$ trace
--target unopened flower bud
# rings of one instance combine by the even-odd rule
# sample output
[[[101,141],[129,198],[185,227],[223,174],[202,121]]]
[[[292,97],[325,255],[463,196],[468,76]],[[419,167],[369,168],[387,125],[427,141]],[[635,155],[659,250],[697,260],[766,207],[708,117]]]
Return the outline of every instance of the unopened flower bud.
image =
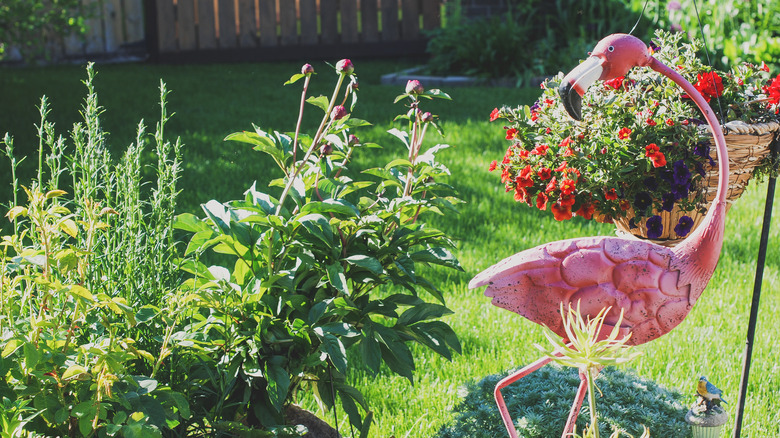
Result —
[[[426,123],[429,122],[433,121],[433,116],[430,112],[426,112],[421,115],[421,121]]]
[[[352,134],[350,134],[348,138],[348,143],[349,145],[353,145],[360,144],[360,140],[359,138]]]
[[[347,75],[351,75],[354,71],[354,66],[350,59],[343,59],[338,61],[336,65],[336,69],[337,73]]]
[[[357,80],[353,80],[351,83],[351,86],[353,90],[358,90],[359,88],[359,84]]]
[[[335,120],[339,120],[345,117],[348,113],[345,107],[341,105],[339,105],[334,107],[331,113],[331,119],[335,121]]]
[[[424,88],[420,82],[419,80],[409,80],[407,83],[406,88],[405,90],[407,94],[421,94],[424,92]]]
[[[320,151],[321,155],[325,156],[330,155],[333,151],[333,146],[329,143],[325,143],[320,147]]]
[[[310,64],[306,63],[308,64],[304,64],[301,69],[301,73],[305,75],[309,75],[314,73],[314,69],[313,68]]]

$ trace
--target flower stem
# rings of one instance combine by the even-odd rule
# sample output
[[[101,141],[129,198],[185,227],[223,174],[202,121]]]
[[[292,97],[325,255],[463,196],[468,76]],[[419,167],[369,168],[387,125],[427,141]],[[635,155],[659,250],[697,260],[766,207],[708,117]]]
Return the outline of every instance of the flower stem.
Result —
[[[591,426],[592,436],[595,438],[599,438],[599,432],[596,408],[595,386],[593,372],[592,368],[588,367],[586,370],[587,383],[588,389],[589,404],[590,408]]]
[[[296,158],[298,142],[298,138],[302,121],[303,114],[305,105],[306,96],[311,77],[311,75],[307,75],[305,78],[304,84],[302,92],[300,105],[299,114],[294,135],[293,146],[293,163],[296,163]],[[286,175],[286,169],[283,168]]]

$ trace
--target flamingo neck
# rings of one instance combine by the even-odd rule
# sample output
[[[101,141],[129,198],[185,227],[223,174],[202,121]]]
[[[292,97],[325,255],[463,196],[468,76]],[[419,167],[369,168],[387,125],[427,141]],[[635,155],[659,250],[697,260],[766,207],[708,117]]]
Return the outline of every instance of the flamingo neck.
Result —
[[[693,100],[701,110],[712,132],[715,143],[717,153],[719,172],[719,177],[716,196],[714,202],[725,203],[728,186],[729,165],[725,139],[721,126],[708,102],[706,102],[699,91],[675,70],[667,66],[653,57],[650,57],[649,67],[672,80],[684,90]],[[710,212],[716,210],[711,207]],[[710,216],[709,211],[707,216]]]

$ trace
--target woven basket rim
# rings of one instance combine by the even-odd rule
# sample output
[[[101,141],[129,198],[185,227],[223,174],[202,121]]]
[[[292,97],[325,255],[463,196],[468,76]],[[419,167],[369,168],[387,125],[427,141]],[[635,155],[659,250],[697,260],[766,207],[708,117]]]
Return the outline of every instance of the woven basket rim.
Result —
[[[774,121],[755,123],[750,123],[738,120],[731,120],[722,125],[724,135],[732,135],[736,134],[747,135],[762,135],[780,132],[780,124],[778,121]],[[707,125],[701,125],[700,130],[708,132],[706,133],[711,134],[711,128]]]

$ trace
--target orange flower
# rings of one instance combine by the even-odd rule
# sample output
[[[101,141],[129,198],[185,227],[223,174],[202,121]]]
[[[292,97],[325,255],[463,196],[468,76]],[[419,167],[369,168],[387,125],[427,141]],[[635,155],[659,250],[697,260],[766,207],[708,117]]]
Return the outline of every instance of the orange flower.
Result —
[[[575,181],[574,181],[570,179],[565,179],[560,183],[560,188],[561,192],[565,195],[567,195],[571,194],[576,190]]]
[[[628,139],[633,131],[630,128],[624,127],[619,130],[618,134],[618,138],[622,140]]]
[[[563,206],[558,202],[557,202],[552,205],[551,210],[556,221],[560,221],[569,220],[572,218],[572,212],[570,208]]]

